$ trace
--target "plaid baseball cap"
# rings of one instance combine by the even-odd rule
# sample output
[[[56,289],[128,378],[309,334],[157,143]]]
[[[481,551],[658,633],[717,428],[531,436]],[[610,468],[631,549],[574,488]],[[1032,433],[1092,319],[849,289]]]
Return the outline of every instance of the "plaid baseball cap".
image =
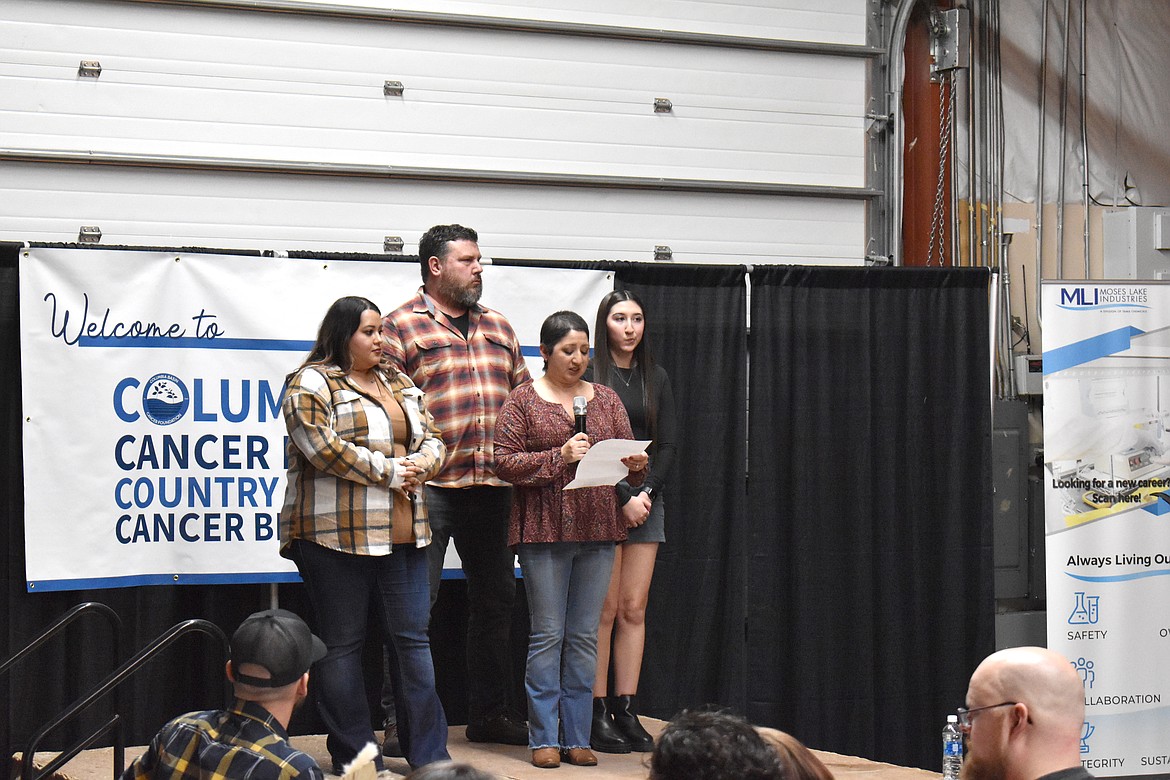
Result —
[[[233,675],[238,682],[259,687],[281,687],[294,682],[314,663],[324,657],[327,651],[323,642],[311,632],[306,623],[295,613],[281,609],[272,609],[254,613],[244,620],[231,638],[230,650]],[[243,664],[255,664],[267,670],[271,677],[265,678],[242,674],[239,670]]]

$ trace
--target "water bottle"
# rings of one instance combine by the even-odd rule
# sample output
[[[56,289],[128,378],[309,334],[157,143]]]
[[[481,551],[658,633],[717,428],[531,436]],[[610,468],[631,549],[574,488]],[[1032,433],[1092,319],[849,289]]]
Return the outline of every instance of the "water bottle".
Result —
[[[947,722],[942,734],[943,744],[942,773],[944,780],[958,780],[962,763],[963,749],[963,737],[958,725],[957,715],[947,715]]]

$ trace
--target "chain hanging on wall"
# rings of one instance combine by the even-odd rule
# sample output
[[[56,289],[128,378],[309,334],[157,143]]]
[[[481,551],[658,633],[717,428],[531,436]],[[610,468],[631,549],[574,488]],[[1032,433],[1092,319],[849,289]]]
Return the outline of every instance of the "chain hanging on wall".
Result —
[[[954,71],[948,71],[941,74],[939,80],[939,130],[940,134],[938,172],[935,200],[931,222],[931,233],[928,245],[927,266],[935,265],[935,252],[937,244],[937,263],[940,267],[946,265],[946,211],[945,206],[947,194],[946,189],[946,172],[948,168],[953,130],[954,104]]]

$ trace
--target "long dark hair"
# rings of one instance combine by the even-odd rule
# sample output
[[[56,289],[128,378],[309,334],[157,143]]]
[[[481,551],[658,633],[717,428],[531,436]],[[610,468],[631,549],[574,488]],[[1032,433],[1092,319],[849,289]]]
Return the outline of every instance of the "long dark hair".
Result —
[[[338,299],[329,307],[320,325],[315,343],[307,358],[289,378],[307,366],[322,366],[334,365],[347,374],[352,368],[352,358],[349,348],[349,342],[360,325],[362,314],[366,311],[372,310],[380,315],[380,311],[376,304],[366,298],[358,296],[347,296]]]
[[[635,293],[628,290],[614,290],[606,295],[599,304],[596,322],[596,335],[594,353],[592,362],[594,379],[613,389],[617,380],[611,355],[608,326],[608,316],[611,310],[616,304],[627,301],[635,303],[642,311],[644,322],[647,318],[646,307]],[[644,326],[641,340],[634,350],[633,357],[634,364],[640,367],[643,379],[643,402],[652,438],[657,439],[657,411],[653,386],[655,366],[651,351],[648,346],[648,329]]]

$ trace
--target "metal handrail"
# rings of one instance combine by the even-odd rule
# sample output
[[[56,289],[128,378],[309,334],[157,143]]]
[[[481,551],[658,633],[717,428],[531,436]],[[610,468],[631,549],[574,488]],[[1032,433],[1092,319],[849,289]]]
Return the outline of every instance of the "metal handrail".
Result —
[[[22,649],[0,664],[1,675],[18,662],[22,660],[61,631],[68,625],[83,615],[95,612],[104,616],[110,624],[113,630],[114,658],[120,657],[120,641],[122,622],[119,616],[108,606],[98,602],[86,602],[77,605],[68,611]]]
[[[21,780],[39,780],[49,774],[50,769],[56,769],[107,730],[113,728],[116,736],[113,778],[118,778],[122,773],[125,763],[124,746],[121,739],[120,718],[117,714],[96,732],[82,741],[82,746],[73,746],[59,756],[37,775],[33,763],[33,757],[39,744],[47,734],[78,715],[99,699],[105,696],[138,671],[156,655],[186,633],[201,632],[221,640],[225,661],[229,651],[228,638],[220,628],[206,620],[192,619],[175,625],[121,665],[96,687],[39,730],[29,741],[22,757]],[[62,762],[61,757],[67,753],[71,753]]]
[[[44,777],[54,773],[83,751],[93,746],[102,735],[113,730],[115,734],[114,757],[114,779],[118,778],[121,774],[120,768],[125,765],[125,748],[122,736],[122,718],[119,713],[115,713],[101,726],[96,730],[59,754],[41,769],[38,777]],[[26,778],[23,769],[26,765],[32,770],[33,753],[27,753],[22,756],[22,778]]]
[[[121,644],[122,622],[120,616],[110,607],[99,602],[84,602],[73,607],[31,641],[27,645],[0,664],[0,674],[7,672],[19,662],[25,659],[76,620],[87,614],[98,614],[105,618],[111,628],[113,660],[121,658]],[[64,752],[45,769],[44,774],[54,771],[81,751],[94,743],[101,735],[112,731],[114,735],[114,760],[124,762],[124,740],[121,729],[122,721],[120,715],[115,714],[95,732]],[[28,756],[28,762],[31,767],[32,757]]]

